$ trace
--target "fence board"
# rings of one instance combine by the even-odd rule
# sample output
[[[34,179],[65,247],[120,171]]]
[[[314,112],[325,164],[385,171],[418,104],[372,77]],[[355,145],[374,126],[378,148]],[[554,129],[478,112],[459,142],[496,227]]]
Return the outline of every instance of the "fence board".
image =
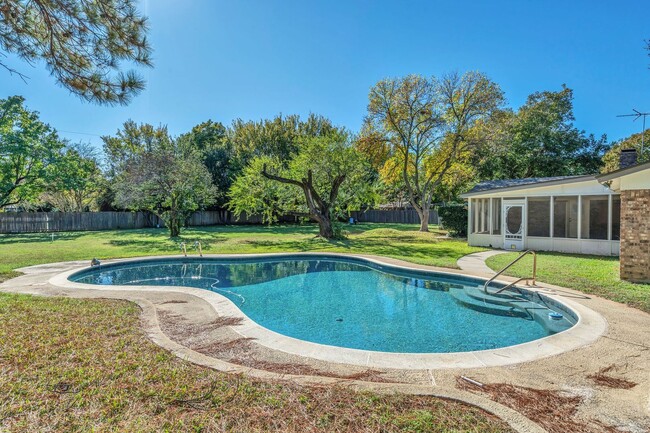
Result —
[[[118,229],[137,229],[154,227],[158,226],[163,227],[164,223],[156,216],[147,212],[8,212],[0,214],[0,234],[18,233],[113,230]],[[244,214],[238,219],[229,211],[222,210],[218,211],[200,211],[193,214],[188,221],[188,226],[204,226],[234,224],[262,224],[262,219],[260,215],[248,215]],[[418,224],[419,220],[417,213],[412,209],[404,210],[369,210],[362,212],[352,212],[352,216],[360,222],[403,223]],[[279,222],[294,223],[299,222],[299,218],[292,216],[282,216]],[[432,210],[430,214],[429,224],[438,224],[438,213]]]
[[[396,209],[394,210],[369,210],[361,212],[352,212],[352,216],[360,222],[396,223],[416,224],[420,224],[418,213],[413,209]],[[438,224],[439,222],[438,214],[435,210],[431,210],[429,217],[429,224]]]

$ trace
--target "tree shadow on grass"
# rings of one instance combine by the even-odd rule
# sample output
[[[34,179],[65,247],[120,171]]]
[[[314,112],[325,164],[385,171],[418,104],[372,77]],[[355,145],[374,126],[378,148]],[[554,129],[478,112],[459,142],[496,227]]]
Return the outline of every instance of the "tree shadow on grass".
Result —
[[[109,245],[140,251],[158,251],[165,252],[177,250],[180,250],[180,242],[186,242],[186,247],[188,251],[192,250],[194,238],[182,238],[172,239],[171,238],[151,240],[126,239],[122,240],[113,239],[108,242]],[[217,238],[210,238],[209,240],[201,239],[195,239],[201,241],[202,249],[207,250],[211,248],[215,244],[226,242],[228,238],[222,236]]]
[[[65,240],[63,241],[73,240],[89,234],[93,232],[43,232],[41,233],[9,234],[0,235],[0,244],[31,243],[42,243],[51,242],[53,238],[56,241]]]
[[[402,244],[393,243],[391,239],[364,239],[326,240],[320,238],[314,239],[284,241],[277,242],[262,240],[256,240],[246,241],[249,245],[263,249],[273,247],[287,251],[298,252],[341,252],[358,253],[401,258],[410,261],[416,258],[418,262],[454,264],[457,259],[466,254],[464,242],[455,241],[406,243]]]

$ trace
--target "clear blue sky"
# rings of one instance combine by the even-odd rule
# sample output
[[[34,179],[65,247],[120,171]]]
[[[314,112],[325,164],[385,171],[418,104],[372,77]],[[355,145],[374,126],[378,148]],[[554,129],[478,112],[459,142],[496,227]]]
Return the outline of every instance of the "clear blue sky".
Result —
[[[458,1],[355,1],[261,0],[257,1],[187,0],[144,0],[141,5],[150,22],[155,67],[144,71],[148,88],[127,107],[104,107],[87,104],[54,83],[41,64],[34,68],[10,58],[11,64],[32,78],[26,84],[0,70],[0,98],[19,93],[26,97],[28,107],[41,113],[41,118],[59,130],[62,136],[101,145],[100,135],[113,134],[126,119],[167,125],[174,136],[187,131],[207,118],[227,124],[235,118],[256,119],[271,117],[278,113],[321,114],[357,132],[365,115],[368,89],[381,78],[409,74],[436,75],[451,71],[481,70],[502,86],[510,106],[519,107],[530,93],[541,90],[558,90],[563,83],[574,89],[576,125],[591,134],[607,134],[612,141],[640,131],[641,123],[614,117],[635,108],[650,111],[650,58],[644,48],[644,39],[650,39],[647,3],[602,0],[540,1],[526,0]],[[82,132],[96,135],[80,135],[62,131]]]

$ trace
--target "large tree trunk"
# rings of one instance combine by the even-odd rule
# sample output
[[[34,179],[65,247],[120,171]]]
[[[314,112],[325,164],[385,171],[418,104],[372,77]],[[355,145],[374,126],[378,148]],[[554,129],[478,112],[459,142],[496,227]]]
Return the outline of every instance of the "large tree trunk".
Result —
[[[424,232],[428,232],[428,223],[430,211],[430,206],[427,199],[423,200],[425,204],[424,206],[419,205],[418,202],[411,197],[408,198],[410,203],[417,213],[420,220],[420,227],[419,231]]]
[[[180,236],[180,231],[181,231],[179,222],[175,219],[174,219],[170,221],[170,228],[169,226],[170,233],[170,237],[173,238]]]
[[[318,221],[319,225],[319,236],[320,236],[326,239],[333,239],[335,235],[330,217],[328,216],[320,218]]]
[[[421,221],[419,232],[427,232],[429,231],[428,227],[429,223],[428,222],[430,213],[430,209],[428,207],[417,211]]]
[[[172,199],[172,207],[169,211],[165,212],[161,212],[158,214],[159,218],[163,220],[168,229],[170,233],[170,237],[173,238],[180,236],[181,228],[183,222],[182,215],[174,206],[176,202]]]

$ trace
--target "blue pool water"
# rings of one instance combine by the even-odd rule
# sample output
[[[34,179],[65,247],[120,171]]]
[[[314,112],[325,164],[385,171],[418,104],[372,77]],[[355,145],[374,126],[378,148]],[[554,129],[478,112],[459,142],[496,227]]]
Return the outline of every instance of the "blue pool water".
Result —
[[[290,256],[281,258],[235,259],[176,259],[150,260],[103,266],[86,270],[71,276],[70,280],[87,284],[116,285],[187,286],[213,291],[230,299],[251,319],[266,328],[287,336],[322,344],[358,349],[389,352],[426,353],[458,352],[499,348],[535,340],[569,328],[575,320],[568,312],[557,310],[562,315],[562,319],[550,319],[550,311],[541,298],[533,299],[532,295],[485,296],[481,290],[483,281],[469,277],[405,271],[350,258]]]

